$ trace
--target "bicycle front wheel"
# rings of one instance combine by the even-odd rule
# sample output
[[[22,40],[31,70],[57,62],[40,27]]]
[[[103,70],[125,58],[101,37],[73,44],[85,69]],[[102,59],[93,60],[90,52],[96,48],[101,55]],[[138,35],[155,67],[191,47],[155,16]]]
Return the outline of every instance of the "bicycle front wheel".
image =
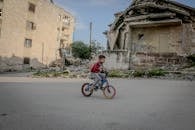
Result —
[[[106,86],[103,90],[103,92],[104,96],[108,99],[113,99],[115,97],[116,93],[116,89],[112,86]]]

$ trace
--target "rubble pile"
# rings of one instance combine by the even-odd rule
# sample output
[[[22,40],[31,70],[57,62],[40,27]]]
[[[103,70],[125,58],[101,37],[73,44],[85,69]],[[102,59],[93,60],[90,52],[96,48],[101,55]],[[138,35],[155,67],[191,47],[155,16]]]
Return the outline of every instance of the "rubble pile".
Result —
[[[159,65],[161,66],[155,66],[147,68],[137,68],[139,67],[130,70],[124,69],[109,69],[109,76],[115,78],[152,78],[161,79],[188,80],[195,80],[195,67],[194,62],[190,62],[182,59],[181,61],[179,60],[174,60],[176,64],[171,64],[173,61],[167,60],[166,61],[171,63],[161,64]],[[90,66],[97,60],[93,59],[92,61],[87,60],[83,60],[71,58],[67,58],[66,64],[62,67],[62,62],[61,60],[57,60],[50,65],[49,67],[41,68],[34,69],[35,73],[34,72],[33,77],[51,77],[72,78],[88,78],[88,77],[90,73]],[[10,68],[7,70],[3,70],[6,71],[19,71],[28,72],[33,70],[31,69],[24,69],[24,65],[20,63],[22,62],[16,57],[12,57],[12,59],[10,60],[0,58],[0,66],[2,70],[5,66],[5,68]],[[158,59],[163,59],[162,57],[168,58],[169,59],[173,59],[173,58],[166,55],[167,56],[162,56]],[[105,64],[106,69],[108,64]],[[182,61],[186,61],[182,63],[181,64]],[[164,59],[163,62],[165,62]]]
[[[187,62],[184,64],[169,64],[163,65],[159,67],[155,67],[146,69],[142,68],[129,70],[109,69],[109,77],[116,78],[127,78],[131,79],[138,78],[144,78],[148,79],[148,78],[176,80],[195,80],[195,66],[192,66],[194,65]],[[52,77],[71,78],[88,78],[88,77],[90,73],[89,69],[92,63],[96,61],[94,60],[91,61],[87,60],[73,60],[71,61],[75,61],[76,64],[66,65],[65,68],[62,68],[58,66],[53,66],[46,69],[40,70],[39,69],[39,73],[34,75],[36,77]]]
[[[23,66],[23,64],[21,64],[21,59],[17,57],[14,56],[10,58],[3,57],[5,58],[1,57],[0,58],[0,72],[4,72],[7,71],[8,72],[13,71],[17,71],[22,70]]]
[[[89,74],[89,67],[90,61],[88,60],[83,60],[83,61],[79,59],[69,58],[66,62],[70,63],[69,64],[64,66],[63,68],[61,62],[63,61],[59,60],[58,60],[52,63],[49,68],[37,70],[39,71],[37,72],[32,76],[35,77],[54,77],[71,78],[87,78]],[[64,72],[69,72],[67,73]]]

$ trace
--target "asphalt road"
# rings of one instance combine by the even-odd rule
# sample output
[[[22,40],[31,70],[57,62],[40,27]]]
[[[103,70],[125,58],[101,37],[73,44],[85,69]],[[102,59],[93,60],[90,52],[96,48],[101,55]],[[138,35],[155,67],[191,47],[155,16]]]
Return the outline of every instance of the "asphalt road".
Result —
[[[34,79],[18,77],[18,78],[0,76],[0,130],[195,130],[195,82],[185,81],[152,80],[133,80],[115,79],[110,81],[117,88],[117,94],[116,98],[112,100],[104,99],[104,98],[101,92],[96,92],[91,98],[86,98],[81,95],[80,88],[84,80],[45,79]]]

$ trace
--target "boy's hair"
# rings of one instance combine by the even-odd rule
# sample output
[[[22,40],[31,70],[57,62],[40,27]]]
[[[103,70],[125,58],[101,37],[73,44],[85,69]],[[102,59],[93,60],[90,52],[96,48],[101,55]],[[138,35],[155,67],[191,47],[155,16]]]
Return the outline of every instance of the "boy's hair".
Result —
[[[99,59],[104,59],[107,58],[103,55],[99,55]]]

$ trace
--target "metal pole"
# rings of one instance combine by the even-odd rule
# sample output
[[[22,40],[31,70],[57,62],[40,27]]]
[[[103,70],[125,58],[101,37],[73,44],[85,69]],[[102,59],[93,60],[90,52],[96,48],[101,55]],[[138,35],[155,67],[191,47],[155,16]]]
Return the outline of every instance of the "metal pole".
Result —
[[[42,43],[42,63],[43,65],[44,55],[44,43]]]
[[[90,40],[89,38],[90,42],[89,40],[90,45],[90,49],[91,49],[92,39],[92,22],[90,22]]]

